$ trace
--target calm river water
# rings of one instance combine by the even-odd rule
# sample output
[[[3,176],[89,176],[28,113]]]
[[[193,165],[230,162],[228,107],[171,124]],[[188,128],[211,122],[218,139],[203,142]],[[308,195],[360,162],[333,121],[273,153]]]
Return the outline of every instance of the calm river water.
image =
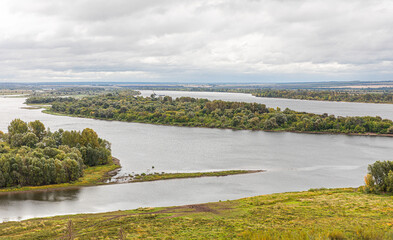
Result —
[[[221,170],[228,169],[264,169],[268,172],[243,175],[209,178],[185,179],[151,182],[89,187],[72,190],[0,195],[0,221],[18,220],[30,218],[64,214],[101,212],[130,209],[141,207],[181,205],[239,198],[270,193],[305,190],[322,187],[355,187],[363,184],[363,178],[367,170],[367,165],[377,160],[393,160],[393,138],[337,135],[323,135],[246,131],[177,127],[75,118],[43,114],[40,110],[32,110],[22,109],[24,98],[0,98],[0,130],[5,131],[10,121],[17,117],[27,121],[38,119],[53,130],[61,128],[69,130],[90,127],[97,131],[99,135],[112,143],[113,155],[119,158],[123,167],[121,174],[133,172],[146,172],[154,166],[154,171],[176,172]],[[314,101],[280,100],[268,99],[281,103],[265,102],[270,107],[287,107],[302,111],[325,112],[338,115],[376,115],[393,119],[393,105],[381,104],[366,104],[348,103],[350,107],[338,108],[347,104]],[[184,92],[167,92],[170,96],[188,95],[205,98],[242,101],[261,100],[245,94]]]

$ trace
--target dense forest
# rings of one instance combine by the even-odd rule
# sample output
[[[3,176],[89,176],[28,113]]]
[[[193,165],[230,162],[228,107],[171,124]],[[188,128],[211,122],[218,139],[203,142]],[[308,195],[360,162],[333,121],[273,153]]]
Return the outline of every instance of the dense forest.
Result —
[[[27,123],[19,119],[14,119],[8,127],[8,133],[4,133],[0,131],[0,187],[26,186],[30,185],[34,186],[51,184],[55,184],[75,181],[83,175],[83,168],[90,166],[109,164],[111,160],[111,151],[109,142],[98,137],[94,130],[87,128],[82,131],[65,131],[61,129],[57,131],[53,132],[45,128],[44,124],[38,120]]]
[[[298,112],[288,109],[283,110],[279,109],[268,108],[263,104],[238,102],[214,101],[184,97],[173,99],[169,96],[161,97],[154,96],[146,97],[137,96],[132,92],[123,91],[92,97],[87,97],[70,101],[54,101],[49,111],[55,113],[92,118],[171,125],[183,126],[240,129],[261,130],[276,130],[310,132],[353,133],[393,134],[393,121],[377,117],[343,117],[325,114],[317,114]],[[41,102],[45,103],[52,102],[43,96],[41,99],[35,98],[36,103]]]

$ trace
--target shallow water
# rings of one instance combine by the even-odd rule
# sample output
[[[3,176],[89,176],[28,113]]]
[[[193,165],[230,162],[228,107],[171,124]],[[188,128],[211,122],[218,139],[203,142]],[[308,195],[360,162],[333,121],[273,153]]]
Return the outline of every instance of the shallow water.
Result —
[[[22,109],[24,100],[20,98],[0,98],[0,130],[4,131],[11,120],[17,118],[27,121],[39,119],[53,130],[60,128],[81,130],[86,127],[94,128],[99,135],[112,143],[113,156],[120,158],[123,168],[120,174],[151,171],[154,165],[154,171],[172,172],[221,170],[232,169],[264,169],[268,172],[222,177],[200,178],[89,187],[73,190],[12,194],[0,195],[0,221],[14,220],[63,214],[123,210],[141,207],[181,205],[239,198],[277,192],[298,191],[322,187],[355,187],[363,184],[363,177],[366,173],[367,165],[377,160],[393,160],[392,138],[378,137],[260,132],[262,131],[240,131],[217,129],[176,127],[76,118],[44,114],[39,110]],[[226,93],[225,99],[234,97]],[[372,109],[375,104],[367,105],[371,108],[364,111]],[[382,112],[376,114],[382,116]]]

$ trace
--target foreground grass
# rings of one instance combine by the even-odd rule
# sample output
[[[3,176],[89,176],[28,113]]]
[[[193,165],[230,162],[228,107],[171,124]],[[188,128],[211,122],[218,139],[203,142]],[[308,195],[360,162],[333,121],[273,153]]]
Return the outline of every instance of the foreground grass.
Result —
[[[121,166],[114,164],[104,165],[99,166],[89,167],[84,170],[84,176],[78,180],[73,182],[67,183],[38,186],[32,186],[5,188],[0,188],[0,194],[4,193],[17,192],[30,191],[34,191],[54,189],[67,188],[72,187],[89,186],[105,184],[104,180],[106,180],[110,177],[108,173],[115,170]]]
[[[143,182],[150,181],[167,180],[171,179],[188,178],[211,177],[215,177],[233,175],[244,174],[262,172],[264,171],[260,170],[226,170],[228,171],[223,171],[203,172],[181,173],[160,173],[142,174],[130,175],[130,180],[127,182]]]
[[[393,239],[392,223],[393,203],[391,196],[374,195],[357,192],[353,189],[335,189],[333,190],[320,190],[304,192],[275,194],[222,202],[164,208],[151,208],[96,214],[88,214],[35,219],[18,222],[9,222],[0,224],[0,239],[55,239],[64,238],[67,234],[79,239]]]

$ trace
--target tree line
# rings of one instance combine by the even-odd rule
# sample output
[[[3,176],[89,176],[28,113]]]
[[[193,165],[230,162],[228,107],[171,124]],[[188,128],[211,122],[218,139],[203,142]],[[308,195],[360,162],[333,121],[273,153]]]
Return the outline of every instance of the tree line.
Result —
[[[206,99],[198,99],[187,97],[182,97],[174,99],[168,96],[162,97],[155,96],[145,97],[138,96],[126,91],[79,99],[67,102],[61,101],[54,101],[49,111],[75,116],[103,119],[171,125],[182,126],[238,129],[261,130],[275,130],[309,132],[355,133],[393,134],[393,121],[379,117],[337,117],[333,115],[298,112],[288,109],[282,110],[278,108],[267,108],[264,104],[252,103],[219,101],[221,100],[210,101]]]
[[[393,95],[392,90],[371,90],[367,89],[357,90],[320,90],[298,89],[281,89],[249,87],[237,88],[233,87],[223,88],[212,87],[208,88],[204,87],[138,87],[142,90],[165,90],[176,91],[219,92],[242,93],[247,93],[257,97],[277,98],[294,99],[307,100],[330,101],[355,102],[376,103],[393,103]]]
[[[362,92],[356,92],[325,90],[319,90],[321,91],[313,90],[284,90],[264,89],[259,90],[255,90],[251,93],[257,97],[281,98],[296,99],[309,100],[332,101],[358,102],[377,103],[393,103],[393,94],[385,92],[381,93],[374,93],[370,92],[366,93]]]
[[[55,102],[69,102],[74,101],[74,98],[70,97],[47,97],[37,96],[33,96],[26,99],[26,103],[29,104],[49,104]]]
[[[109,142],[100,138],[94,130],[87,128],[82,131],[65,131],[61,129],[57,131],[53,132],[45,128],[44,124],[38,120],[27,123],[19,119],[15,119],[8,125],[8,133],[4,133],[0,131],[0,187],[26,186],[29,185],[33,186],[62,183],[74,181],[83,176],[83,168],[90,166],[109,164],[111,161],[111,150]]]

